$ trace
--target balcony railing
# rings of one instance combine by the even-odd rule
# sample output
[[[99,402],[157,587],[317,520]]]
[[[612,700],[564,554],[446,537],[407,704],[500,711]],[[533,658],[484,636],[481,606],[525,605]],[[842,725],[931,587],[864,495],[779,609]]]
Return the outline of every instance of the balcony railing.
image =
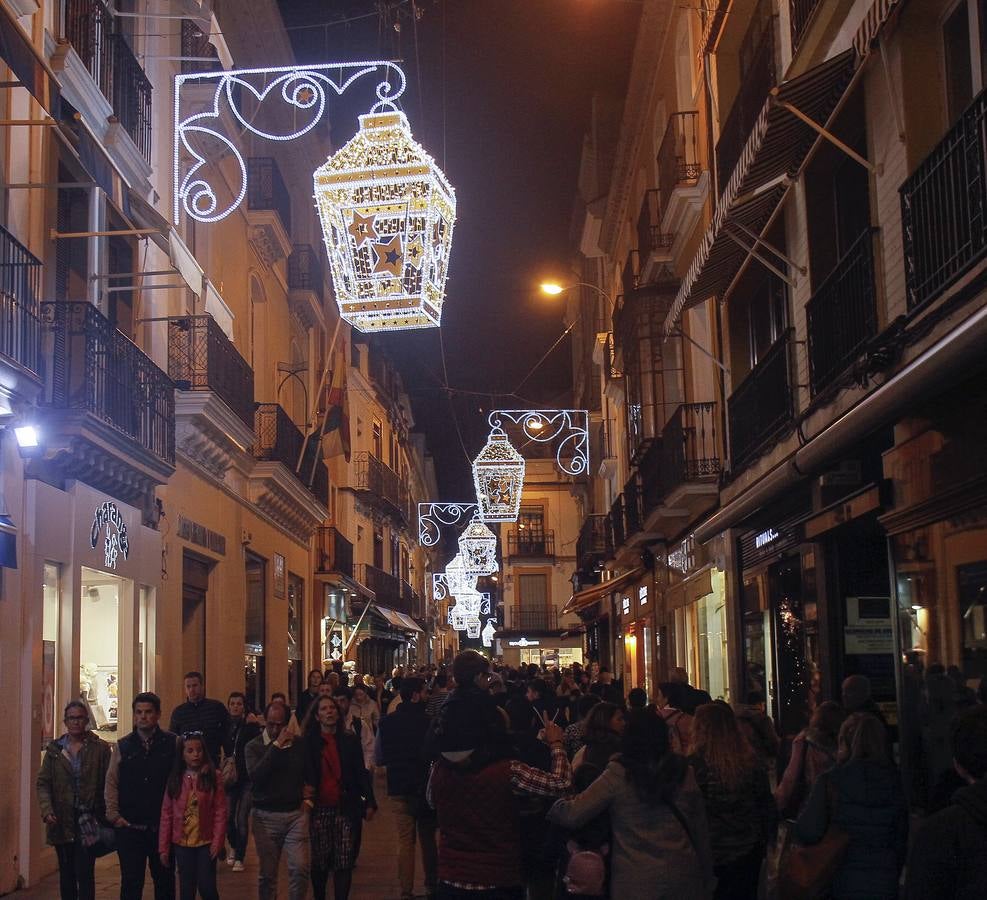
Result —
[[[770,22],[766,27],[746,73],[742,80],[737,96],[721,129],[716,149],[717,171],[717,191],[721,195],[728,183],[756,120],[772,87],[776,85],[775,49],[772,26]]]
[[[508,551],[510,557],[525,557],[538,558],[555,556],[555,539],[554,530],[526,528],[522,530],[511,530],[508,534]]]
[[[356,454],[355,459],[357,467],[357,489],[368,492],[375,498],[403,516],[407,519],[408,515],[407,493],[398,474],[367,450]]]
[[[795,408],[792,349],[793,329],[788,329],[776,341],[754,368],[733,392],[728,401],[728,417],[732,463],[735,470],[741,468],[753,459],[764,446],[792,422]]]
[[[316,458],[314,477],[310,487],[309,480],[312,475],[313,458],[320,452],[319,441],[311,439],[305,444],[304,434],[280,405],[273,403],[258,403],[255,407],[254,425],[255,439],[253,450],[255,459],[280,462],[299,479],[318,501],[324,504],[328,502],[328,471],[322,458]],[[304,445],[305,457],[300,472],[296,472],[296,467]]]
[[[523,606],[513,606],[510,611],[511,615],[509,630],[530,632],[541,631],[558,631],[558,611],[554,608],[534,608]]]
[[[717,477],[721,470],[719,443],[717,439],[717,403],[711,402],[682,404],[678,407],[664,427],[662,438],[663,461],[661,468],[661,479],[663,500],[675,489],[685,484]]]
[[[63,35],[72,45],[101,92],[111,104],[120,123],[146,160],[150,161],[151,141],[151,100],[152,86],[126,39],[115,31],[113,16],[102,0],[63,0]]]
[[[7,231],[0,226],[0,354],[36,375],[41,374],[41,334],[38,313],[39,294],[41,287],[41,263]]]
[[[915,310],[936,297],[956,279],[984,257],[987,244],[987,95],[987,90],[978,95],[959,120],[900,188],[904,243],[907,302],[909,310]]]
[[[291,199],[278,165],[275,159],[268,157],[252,157],[247,160],[248,178],[248,187],[247,196],[249,210],[268,210],[277,212],[286,233],[291,234]]]
[[[577,543],[577,566],[580,572],[588,574],[596,571],[603,562],[613,554],[613,542],[610,527],[610,518],[606,515],[594,514],[587,516],[581,528]]]
[[[254,423],[254,372],[211,315],[173,317],[168,324],[168,360],[169,374],[178,390],[195,391],[213,391],[250,428]]]
[[[321,267],[318,255],[314,249],[308,244],[295,244],[288,260],[287,273],[289,290],[308,290],[316,293],[321,297],[323,284]]]
[[[662,200],[666,205],[673,191],[681,185],[693,184],[701,177],[703,165],[699,156],[698,134],[699,128],[698,114],[695,110],[671,114],[657,156],[659,184]]]
[[[625,485],[623,491],[615,500],[611,507],[609,515],[610,521],[610,527],[614,549],[620,548],[642,530],[642,502],[641,491],[637,475],[632,475]]]
[[[873,254],[874,231],[868,228],[851,246],[806,305],[811,392],[815,395],[829,385],[854,362],[877,331],[877,310],[875,292]]]
[[[674,242],[674,234],[666,234],[661,231],[661,213],[658,189],[650,189],[644,193],[637,223],[637,247],[640,259],[645,260],[650,253],[661,250],[668,250]]]
[[[790,18],[792,51],[793,55],[797,52],[815,10],[820,4],[820,0],[789,0],[789,14]]]
[[[324,574],[335,573],[347,576],[352,578],[354,573],[353,558],[353,545],[333,526],[319,526],[316,535],[316,572]]]
[[[358,568],[357,580],[376,594],[376,603],[382,606],[404,612],[401,594],[401,581],[386,571],[370,564],[361,564]]]
[[[173,382],[136,344],[118,330],[92,304],[82,301],[47,301],[41,304],[42,335],[46,374],[45,403],[53,408],[84,411],[114,427],[161,460],[173,465],[175,460],[175,403]]]

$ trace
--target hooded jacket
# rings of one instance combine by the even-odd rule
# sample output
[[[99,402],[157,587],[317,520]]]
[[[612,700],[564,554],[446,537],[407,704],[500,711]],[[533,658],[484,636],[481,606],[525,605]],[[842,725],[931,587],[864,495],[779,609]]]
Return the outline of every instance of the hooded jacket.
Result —
[[[951,805],[928,818],[916,835],[908,861],[905,897],[909,900],[969,900],[987,897],[987,779],[982,779],[973,785],[960,789],[953,796]]]

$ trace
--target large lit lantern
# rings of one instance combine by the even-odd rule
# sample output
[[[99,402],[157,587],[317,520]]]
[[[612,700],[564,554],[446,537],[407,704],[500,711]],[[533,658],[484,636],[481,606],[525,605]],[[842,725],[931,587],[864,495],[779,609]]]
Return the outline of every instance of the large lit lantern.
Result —
[[[445,572],[447,589],[449,594],[457,598],[463,594],[475,591],[477,577],[466,573],[464,562],[461,554],[457,554],[447,566]]]
[[[402,112],[388,111],[359,116],[359,132],[314,173],[315,194],[341,317],[361,331],[408,329],[439,326],[456,208],[455,192],[425,149],[413,140],[407,119]]]
[[[474,484],[479,508],[479,518],[486,521],[510,522],[517,520],[520,508],[525,469],[524,459],[510,443],[506,433],[498,427],[494,427],[490,433],[486,444],[473,463]]]
[[[494,574],[499,568],[496,557],[497,543],[497,536],[477,516],[470,523],[458,539],[460,554],[466,574],[480,576]]]

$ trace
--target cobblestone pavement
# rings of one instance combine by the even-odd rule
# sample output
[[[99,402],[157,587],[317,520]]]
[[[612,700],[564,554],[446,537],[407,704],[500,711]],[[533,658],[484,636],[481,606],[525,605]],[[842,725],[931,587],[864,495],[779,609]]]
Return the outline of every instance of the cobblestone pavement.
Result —
[[[352,900],[398,900],[400,893],[397,878],[396,847],[396,831],[382,773],[375,778],[375,789],[380,810],[372,821],[364,825],[361,853],[355,870],[351,895]],[[222,900],[246,900],[257,897],[258,864],[251,837],[244,872],[234,874],[224,861],[218,864],[218,888]],[[118,900],[120,879],[116,855],[112,854],[97,861],[96,900]],[[8,895],[9,900],[57,900],[59,895],[57,874],[52,874],[31,888]],[[279,900],[287,900],[287,879],[283,861],[279,889]],[[425,896],[419,856],[416,867],[416,895]],[[153,890],[148,875],[143,900],[153,900]]]

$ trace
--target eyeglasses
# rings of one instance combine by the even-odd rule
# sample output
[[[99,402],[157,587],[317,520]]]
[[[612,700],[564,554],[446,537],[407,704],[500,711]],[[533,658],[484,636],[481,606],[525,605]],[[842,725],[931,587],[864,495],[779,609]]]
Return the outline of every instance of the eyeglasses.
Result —
[[[64,721],[67,723],[76,722],[80,722],[84,723],[88,721],[88,716],[80,715],[78,716],[66,716]]]
[[[184,732],[181,736],[184,741],[191,738],[203,738],[203,731],[199,730]]]

